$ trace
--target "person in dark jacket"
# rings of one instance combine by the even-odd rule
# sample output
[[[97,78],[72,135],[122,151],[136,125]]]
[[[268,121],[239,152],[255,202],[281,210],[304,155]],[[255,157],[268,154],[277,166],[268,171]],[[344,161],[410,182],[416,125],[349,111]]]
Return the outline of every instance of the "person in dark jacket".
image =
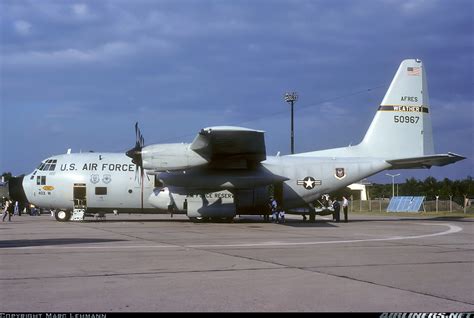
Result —
[[[340,204],[336,197],[333,203],[333,205],[332,205],[334,210],[333,215],[333,220],[334,218],[336,222],[339,222],[340,220]]]

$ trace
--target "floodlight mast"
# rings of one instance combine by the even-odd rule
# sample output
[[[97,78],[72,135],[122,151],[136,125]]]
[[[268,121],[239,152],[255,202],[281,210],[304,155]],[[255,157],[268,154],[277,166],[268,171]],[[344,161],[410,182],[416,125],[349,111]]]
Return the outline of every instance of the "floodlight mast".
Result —
[[[394,196],[394,179],[396,176],[400,176],[400,173],[392,175],[392,174],[385,173],[387,174],[385,175],[392,177],[392,199]]]
[[[294,154],[294,102],[296,102],[298,98],[298,96],[296,92],[291,92],[293,93],[285,93],[284,97],[285,101],[291,104],[291,154]]]

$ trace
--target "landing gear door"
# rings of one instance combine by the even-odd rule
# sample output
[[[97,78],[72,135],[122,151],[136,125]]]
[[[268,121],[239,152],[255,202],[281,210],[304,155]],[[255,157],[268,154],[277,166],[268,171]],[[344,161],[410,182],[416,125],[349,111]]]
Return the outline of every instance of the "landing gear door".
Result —
[[[78,183],[79,184],[74,184],[73,189],[73,196],[74,208],[77,209],[86,209],[87,205],[86,186],[86,184]]]

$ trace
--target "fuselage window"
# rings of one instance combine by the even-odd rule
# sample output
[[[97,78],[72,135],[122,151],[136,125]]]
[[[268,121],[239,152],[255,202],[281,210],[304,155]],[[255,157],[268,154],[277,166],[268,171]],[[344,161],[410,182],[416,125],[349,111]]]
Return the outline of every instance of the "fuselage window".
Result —
[[[96,187],[95,190],[95,194],[98,195],[107,195],[107,187]]]

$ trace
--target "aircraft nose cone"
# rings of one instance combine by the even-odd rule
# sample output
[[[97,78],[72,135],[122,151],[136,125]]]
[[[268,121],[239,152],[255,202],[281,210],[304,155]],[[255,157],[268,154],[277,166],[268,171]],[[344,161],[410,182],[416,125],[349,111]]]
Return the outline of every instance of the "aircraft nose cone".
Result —
[[[21,202],[26,202],[28,201],[23,187],[23,182],[24,176],[19,176],[21,177],[15,177],[11,178],[8,182],[10,200]]]

